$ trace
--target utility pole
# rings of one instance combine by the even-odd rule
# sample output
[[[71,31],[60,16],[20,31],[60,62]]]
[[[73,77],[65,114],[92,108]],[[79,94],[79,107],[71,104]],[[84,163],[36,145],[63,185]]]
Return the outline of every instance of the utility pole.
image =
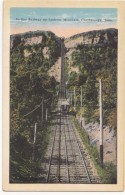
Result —
[[[81,129],[82,127],[82,85],[81,87]]]
[[[43,113],[43,107],[44,99],[42,97],[42,102],[41,113],[42,111],[41,116],[41,120],[43,123],[44,118]]]
[[[35,149],[36,137],[37,124],[38,123],[35,123],[34,130],[34,136],[33,149],[32,159],[34,162],[35,154]]]
[[[103,118],[102,114],[103,116],[102,111],[102,82],[100,78],[99,83],[99,98],[100,112],[100,161],[102,168],[103,166],[103,119],[102,116]]]
[[[46,122],[48,118],[48,108],[46,108]]]
[[[65,89],[65,97],[67,100],[68,96],[68,92],[66,87]]]
[[[82,107],[82,85],[81,87],[81,109]]]
[[[75,101],[76,95],[76,90],[74,86],[74,111],[76,111],[76,99]]]
[[[72,92],[71,90],[70,97],[70,103],[72,107]]]
[[[37,123],[35,123],[34,134],[34,145],[36,141],[36,133],[37,127]]]

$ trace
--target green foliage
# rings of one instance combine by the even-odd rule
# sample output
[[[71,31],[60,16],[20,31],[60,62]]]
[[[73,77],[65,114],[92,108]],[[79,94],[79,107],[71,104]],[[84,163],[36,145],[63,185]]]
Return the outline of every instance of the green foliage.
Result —
[[[68,87],[71,87],[76,85],[77,81],[77,73],[73,71],[70,73],[70,74],[68,82]]]
[[[49,128],[50,123],[41,124],[41,107],[39,107],[40,103],[42,102],[42,98],[44,98],[44,120],[45,118],[45,109],[48,108],[48,114],[50,114],[52,105],[56,92],[56,87],[57,83],[54,77],[50,77],[47,72],[50,67],[59,56],[58,42],[56,42],[54,38],[54,34],[49,33],[45,34],[44,32],[43,41],[40,45],[24,45],[23,42],[19,43],[19,36],[15,39],[15,43],[14,47],[10,50],[10,182],[16,183],[27,182],[35,182],[39,171],[40,165],[40,161],[44,154],[48,144],[49,138],[51,132]],[[32,161],[33,146],[34,126],[36,122],[38,123],[37,132],[37,141],[35,147],[35,161]],[[45,58],[43,54],[43,48],[48,45],[46,44],[50,44],[50,48],[49,52],[50,60]],[[27,116],[25,115],[38,107],[39,108]],[[21,35],[26,38],[31,36],[29,32],[29,34]],[[49,37],[50,41],[47,43]],[[53,54],[56,57],[52,57]]]
[[[99,79],[103,79],[102,80],[103,89],[102,87],[103,101],[103,108],[104,116],[103,121],[105,125],[111,125],[115,127],[116,130],[117,125],[116,121],[117,115],[116,116],[117,110],[117,56],[117,47],[116,42],[114,45],[112,40],[111,42],[103,44],[93,45],[94,44],[86,45],[78,45],[76,49],[72,54],[72,63],[74,67],[78,67],[80,71],[79,73],[73,72],[69,75],[68,84],[69,90],[72,90],[73,87],[76,86],[76,103],[78,107],[79,105],[78,101],[79,101],[80,96],[80,86],[82,86],[83,90],[83,106],[84,108],[83,115],[86,119],[88,122],[98,120],[99,116],[97,115],[99,107]]]
[[[10,140],[10,150],[11,154],[10,159],[10,182],[15,183],[29,183],[38,182],[39,178],[38,177],[39,172],[42,171],[40,167],[40,163],[45,153],[49,140],[51,133],[51,132],[50,128],[47,127],[51,125],[50,124],[44,123],[41,124],[40,121],[37,126],[36,142],[34,146],[33,144],[33,140],[34,128],[31,124],[29,127],[29,129],[25,129],[25,131],[20,133],[20,132],[12,138]],[[34,149],[34,160],[32,159],[33,155],[33,147]]]
[[[117,182],[117,170],[116,166],[111,163],[106,163],[104,166],[103,171],[101,168],[100,173],[100,175],[103,181],[103,183],[108,184],[116,184]]]

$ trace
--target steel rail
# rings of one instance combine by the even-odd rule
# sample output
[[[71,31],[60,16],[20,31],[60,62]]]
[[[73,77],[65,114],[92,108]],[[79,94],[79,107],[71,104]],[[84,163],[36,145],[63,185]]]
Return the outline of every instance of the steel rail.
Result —
[[[68,117],[66,117],[67,123],[68,125],[67,126],[69,138],[70,143],[72,152],[72,156],[74,161],[75,166],[74,164],[75,168],[74,166],[75,170],[75,172],[77,176],[77,170],[76,159],[75,154],[73,149],[73,145],[71,141],[70,130],[68,120],[69,122]]]
[[[58,180],[60,184],[60,167],[61,155],[61,151],[60,153],[61,147],[61,111],[60,113],[60,120],[59,133],[59,141],[58,145],[59,143],[58,156]]]
[[[54,131],[54,136],[51,149],[50,158],[49,163],[49,167],[46,179],[46,183],[50,182],[49,181],[49,179],[51,168],[52,154],[53,156],[54,147],[56,135],[58,125],[56,125],[55,132]]]
[[[66,160],[66,164],[67,176],[67,180],[69,184],[70,182],[70,177],[69,172],[68,159],[68,151],[67,147],[66,136],[65,127],[66,123],[64,126],[64,131],[65,145],[65,150]]]
[[[74,135],[76,138],[77,145],[79,150],[79,153],[82,159],[82,160],[85,170],[88,180],[89,183],[91,183],[91,181],[87,168],[86,164],[81,151],[78,141],[74,128],[74,125],[71,121],[70,117],[69,116],[69,120],[73,130],[74,134]]]

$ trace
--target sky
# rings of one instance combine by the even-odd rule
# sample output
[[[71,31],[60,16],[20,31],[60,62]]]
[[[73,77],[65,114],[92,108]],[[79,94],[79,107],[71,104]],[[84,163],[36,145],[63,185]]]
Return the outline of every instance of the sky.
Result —
[[[67,37],[78,33],[85,32],[91,30],[103,29],[108,28],[117,28],[117,9],[113,8],[11,8],[10,13],[10,26],[11,34],[21,33],[24,32],[38,30],[48,30],[53,32],[58,36],[62,36]]]

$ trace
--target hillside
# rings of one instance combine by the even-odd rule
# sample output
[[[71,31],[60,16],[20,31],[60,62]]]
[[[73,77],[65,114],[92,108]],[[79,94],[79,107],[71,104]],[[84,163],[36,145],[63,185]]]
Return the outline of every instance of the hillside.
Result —
[[[67,68],[69,73],[67,78],[69,89],[73,89],[71,88],[75,85],[77,89],[79,86],[83,85],[84,94],[83,97],[83,102],[88,108],[89,103],[93,104],[93,111],[95,106],[97,106],[98,98],[98,80],[102,78],[103,86],[103,92],[104,108],[108,114],[110,107],[111,110],[116,108],[116,102],[117,96],[116,98],[117,84],[117,33],[118,33],[116,29],[106,29],[108,30],[92,31],[75,35],[65,40],[65,45],[67,49],[66,58],[66,62]],[[98,111],[94,114],[91,108],[88,109],[92,116],[87,118],[94,118],[92,117],[98,113]],[[85,111],[87,117],[87,112]],[[107,107],[109,108],[107,111]],[[114,122],[116,121],[111,121]]]
[[[26,172],[28,177],[34,177],[37,173],[38,164],[32,163],[32,157],[34,133],[34,126],[36,122],[41,124],[42,120],[45,120],[45,113],[48,108],[48,114],[50,114],[52,108],[55,100],[55,98],[57,83],[54,77],[48,75],[48,70],[50,69],[60,56],[60,39],[54,34],[50,32],[38,31],[34,32],[31,32],[20,34],[10,36],[10,168],[10,174],[11,182],[18,181],[18,177],[21,180],[27,179],[24,176],[24,172]],[[37,128],[39,128],[39,142],[37,139],[36,151],[37,149],[36,160],[40,155],[42,159],[42,157],[47,146],[49,139],[49,128],[47,124],[42,123],[42,129],[40,124]]]
[[[77,34],[73,36],[66,39],[65,40],[65,46],[67,49],[66,57],[68,58],[70,66],[70,67],[74,68],[72,66],[73,61],[72,59],[72,55],[74,55],[75,51],[79,52],[78,47],[78,46],[82,45],[81,46],[97,48],[106,46],[107,47],[108,45],[114,47],[118,46],[117,45],[118,34],[117,29],[108,29],[104,30],[99,30],[91,31],[83,33]],[[77,68],[77,73],[78,71],[78,66]]]

